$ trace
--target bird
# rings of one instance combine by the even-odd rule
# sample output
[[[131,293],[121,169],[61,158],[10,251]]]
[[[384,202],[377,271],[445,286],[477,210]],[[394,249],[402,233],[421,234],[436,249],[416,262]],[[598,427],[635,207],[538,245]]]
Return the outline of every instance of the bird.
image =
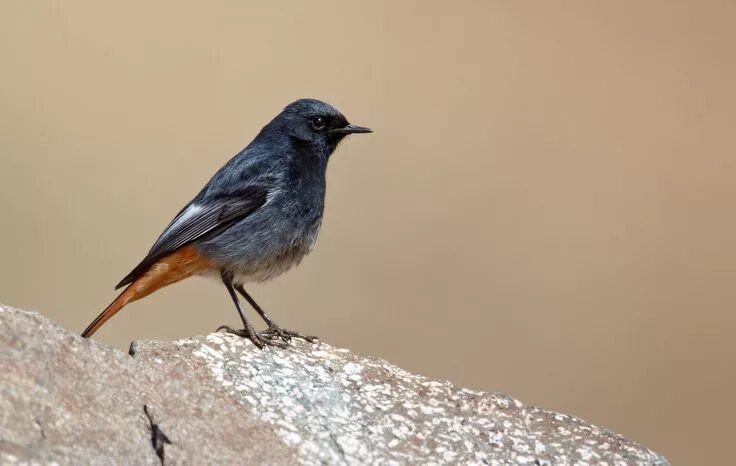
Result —
[[[262,309],[244,288],[245,283],[262,282],[275,278],[298,264],[313,249],[322,223],[326,188],[326,171],[329,159],[340,143],[347,135],[373,132],[368,128],[350,124],[344,115],[330,104],[319,100],[304,98],[291,103],[261,129],[253,141],[222,166],[191,201],[183,207],[164,230],[138,265],[117,284],[116,289],[125,288],[83,331],[82,337],[89,338],[107,321],[129,303],[143,298],[164,287],[193,276],[207,276],[215,278],[224,285],[242,321],[243,330],[221,325],[220,329],[248,339],[258,347],[273,346],[285,347],[293,337],[314,341],[315,337],[282,328]],[[257,332],[246,316],[237,294],[243,297],[265,322],[267,329]]]

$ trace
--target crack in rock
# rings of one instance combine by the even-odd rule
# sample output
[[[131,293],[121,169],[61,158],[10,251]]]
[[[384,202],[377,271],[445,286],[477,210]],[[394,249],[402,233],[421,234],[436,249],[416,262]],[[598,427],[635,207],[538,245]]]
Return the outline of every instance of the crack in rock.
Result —
[[[164,464],[164,460],[165,454],[164,450],[165,444],[172,444],[171,440],[166,435],[162,430],[157,423],[155,423],[152,416],[149,411],[148,406],[144,404],[143,410],[148,420],[149,425],[149,429],[151,433],[151,444],[162,465]]]

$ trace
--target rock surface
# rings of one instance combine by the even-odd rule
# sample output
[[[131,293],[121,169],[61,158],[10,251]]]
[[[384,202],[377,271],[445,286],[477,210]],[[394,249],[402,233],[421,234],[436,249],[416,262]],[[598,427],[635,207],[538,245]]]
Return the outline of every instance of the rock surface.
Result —
[[[289,348],[258,350],[249,342],[229,334],[213,334],[172,342],[134,342],[129,355],[92,340],[85,340],[37,314],[0,306],[0,463],[121,464],[161,464],[152,444],[152,432],[160,430],[171,440],[162,453],[167,464],[404,464],[408,463],[493,464],[668,464],[661,456],[618,435],[566,415],[527,406],[505,395],[474,391],[409,373],[380,359],[362,357],[323,343],[311,344],[298,340]],[[143,410],[145,404],[158,428],[154,430]]]

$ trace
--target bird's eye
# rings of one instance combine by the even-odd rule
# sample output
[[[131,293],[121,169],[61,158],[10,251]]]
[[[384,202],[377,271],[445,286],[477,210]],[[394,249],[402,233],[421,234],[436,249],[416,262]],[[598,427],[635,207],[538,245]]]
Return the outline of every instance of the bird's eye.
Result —
[[[324,129],[326,125],[325,119],[322,117],[318,116],[312,118],[311,121],[312,126],[315,130],[320,131]]]

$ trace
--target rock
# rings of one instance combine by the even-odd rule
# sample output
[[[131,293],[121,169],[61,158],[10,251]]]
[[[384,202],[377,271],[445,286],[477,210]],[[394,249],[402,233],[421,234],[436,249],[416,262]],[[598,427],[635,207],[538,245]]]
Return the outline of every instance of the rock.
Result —
[[[229,334],[213,334],[172,342],[134,342],[128,355],[93,340],[85,340],[37,314],[0,306],[0,463],[123,464],[161,464],[154,446],[161,447],[167,464],[357,464],[456,463],[495,464],[668,464],[663,457],[618,435],[566,415],[527,406],[509,396],[460,388],[449,383],[412,374],[379,359],[362,357],[324,343],[310,344],[296,339],[290,348],[258,350],[250,342]],[[146,405],[152,419],[143,412]]]

